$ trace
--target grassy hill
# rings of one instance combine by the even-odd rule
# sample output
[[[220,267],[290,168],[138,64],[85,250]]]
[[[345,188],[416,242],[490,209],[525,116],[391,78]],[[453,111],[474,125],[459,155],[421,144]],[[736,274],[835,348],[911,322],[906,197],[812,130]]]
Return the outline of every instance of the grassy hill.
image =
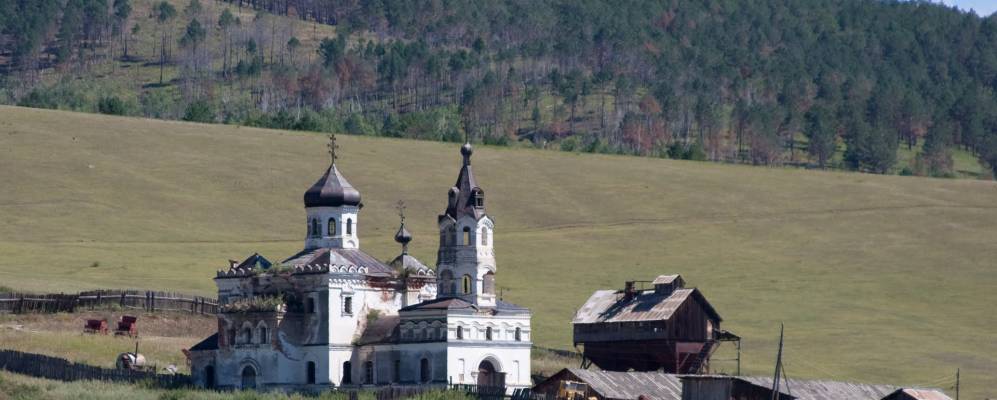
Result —
[[[681,273],[691,285],[699,286],[724,318],[723,327],[743,336],[744,373],[770,374],[780,322],[786,322],[786,366],[789,376],[947,386],[961,366],[964,395],[971,399],[997,395],[997,344],[994,340],[997,276],[997,183],[986,181],[932,179],[768,168],[478,146],[473,159],[479,181],[488,194],[488,212],[496,218],[497,280],[506,300],[532,307],[535,339],[540,346],[571,348],[570,320],[575,310],[595,289],[621,287],[627,279],[650,279],[661,273]],[[327,167],[326,138],[315,134],[0,107],[0,274],[0,285],[18,289],[61,292],[96,287],[136,287],[212,294],[214,271],[257,250],[275,260],[299,250],[305,231],[301,194]],[[386,260],[400,251],[391,238],[397,226],[394,202],[405,200],[414,254],[428,264],[435,262],[435,219],[458,172],[459,156],[456,144],[341,136],[341,170],[365,196],[359,227],[363,249]],[[733,363],[715,362],[715,367],[732,373]]]

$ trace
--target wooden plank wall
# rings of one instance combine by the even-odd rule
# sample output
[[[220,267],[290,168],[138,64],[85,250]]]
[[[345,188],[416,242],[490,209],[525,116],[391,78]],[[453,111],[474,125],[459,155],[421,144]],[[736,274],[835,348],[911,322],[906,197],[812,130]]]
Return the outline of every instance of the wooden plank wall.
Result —
[[[82,310],[111,309],[133,309],[151,312],[166,311],[188,312],[198,314],[213,315],[218,312],[217,299],[171,292],[129,290],[103,289],[70,294],[0,293],[0,313],[53,313],[66,312],[70,313]]]

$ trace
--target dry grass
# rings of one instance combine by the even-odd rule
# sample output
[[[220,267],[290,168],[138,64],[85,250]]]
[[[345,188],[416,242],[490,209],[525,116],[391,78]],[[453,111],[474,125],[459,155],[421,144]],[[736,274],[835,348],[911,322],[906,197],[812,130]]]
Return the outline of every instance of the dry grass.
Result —
[[[988,333],[997,329],[994,262],[997,256],[997,184],[989,181],[930,179],[736,166],[639,158],[477,147],[474,157],[475,172],[488,195],[488,211],[497,219],[498,284],[507,300],[533,308],[534,337],[539,346],[570,347],[570,320],[576,308],[597,288],[621,287],[626,279],[648,279],[662,273],[682,273],[690,284],[700,287],[725,319],[722,326],[744,336],[744,372],[770,374],[779,322],[787,323],[787,367],[790,375],[904,384],[951,382],[956,367],[963,368],[963,393],[973,398],[997,395],[997,344]],[[2,285],[25,290],[64,291],[113,286],[212,293],[214,271],[256,251],[276,260],[300,249],[305,231],[301,195],[328,164],[324,138],[314,134],[145,120],[6,107],[0,109],[0,278]],[[459,159],[455,145],[401,140],[341,137],[341,170],[363,193],[365,205],[359,226],[364,250],[388,260],[400,251],[391,238],[398,225],[393,203],[405,199],[413,253],[429,265],[435,261],[435,219],[456,176]]]
[[[139,352],[146,356],[147,362],[162,367],[171,364],[184,368],[187,360],[180,350],[189,348],[212,333],[216,327],[215,318],[182,314],[142,314],[126,313],[138,316],[140,334],[139,339],[113,336],[114,321],[120,316],[121,312],[95,312],[73,314],[46,314],[0,315],[0,347],[64,358],[71,361],[106,367],[114,367],[116,358],[120,353],[134,351],[136,342],[139,342]],[[85,319],[98,319],[107,318],[112,331],[112,335],[83,334],[82,329]]]

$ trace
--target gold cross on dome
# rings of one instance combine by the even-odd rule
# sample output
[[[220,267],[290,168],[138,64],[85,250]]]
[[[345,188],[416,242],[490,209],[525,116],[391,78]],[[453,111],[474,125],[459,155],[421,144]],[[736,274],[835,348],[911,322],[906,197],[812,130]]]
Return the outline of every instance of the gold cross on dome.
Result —
[[[399,214],[402,223],[404,223],[405,219],[404,211],[406,208],[405,204],[403,200],[399,200],[396,204],[396,207],[395,207],[398,211],[398,216]]]
[[[335,163],[337,159],[336,151],[340,147],[336,143],[336,139],[335,134],[329,134],[329,142],[327,145],[332,162]]]

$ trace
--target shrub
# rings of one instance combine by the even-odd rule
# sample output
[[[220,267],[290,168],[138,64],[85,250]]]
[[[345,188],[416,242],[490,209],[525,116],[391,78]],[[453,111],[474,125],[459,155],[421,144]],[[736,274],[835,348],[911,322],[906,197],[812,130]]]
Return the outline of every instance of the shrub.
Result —
[[[349,115],[344,124],[344,128],[347,133],[357,135],[375,135],[376,132],[373,126],[359,113],[354,113]]]
[[[126,105],[118,96],[104,96],[98,102],[98,111],[103,114],[114,115],[126,115]]]
[[[170,93],[164,90],[147,91],[141,95],[140,100],[143,115],[152,118],[166,118],[175,117],[175,102]]]
[[[194,122],[203,122],[207,123],[214,122],[215,114],[210,104],[204,100],[196,100],[188,105],[182,120]]]

